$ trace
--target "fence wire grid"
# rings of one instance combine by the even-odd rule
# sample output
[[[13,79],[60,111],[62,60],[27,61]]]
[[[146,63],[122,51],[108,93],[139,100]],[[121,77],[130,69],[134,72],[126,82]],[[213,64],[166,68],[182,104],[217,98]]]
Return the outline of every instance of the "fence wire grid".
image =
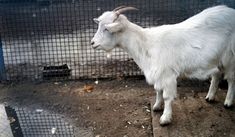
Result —
[[[127,17],[133,22],[144,27],[159,26],[157,25],[176,23],[180,22],[208,7],[223,4],[235,8],[235,0],[0,0],[0,34],[4,60],[5,80],[34,80],[55,78],[64,79],[97,78],[103,78],[125,76],[135,76],[142,75],[142,73],[133,61],[126,53],[119,49],[114,50],[110,59],[106,59],[106,53],[101,51],[96,51],[91,48],[90,41],[96,31],[97,26],[92,19],[101,15],[104,11],[111,10],[120,5],[125,5],[137,7],[139,11],[126,13]]]
[[[0,119],[2,123],[0,125],[0,137],[91,137],[92,133],[88,130],[83,129],[79,127],[75,127],[69,124],[66,120],[61,117],[61,115],[55,114],[51,114],[41,109],[37,109],[33,111],[32,110],[30,111],[22,108],[18,108],[9,106],[4,106],[0,104]]]

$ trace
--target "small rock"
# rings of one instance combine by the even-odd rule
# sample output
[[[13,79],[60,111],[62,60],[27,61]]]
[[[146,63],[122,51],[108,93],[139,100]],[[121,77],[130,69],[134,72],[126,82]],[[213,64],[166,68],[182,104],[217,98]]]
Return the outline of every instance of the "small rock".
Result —
[[[131,122],[129,121],[127,121],[127,124],[131,125]]]
[[[203,106],[200,106],[198,109],[200,112],[203,108]]]
[[[138,120],[136,120],[132,123],[135,125],[138,124]]]
[[[148,106],[144,106],[143,108],[148,109]]]
[[[216,124],[211,124],[210,128],[211,127],[212,129],[215,125]]]
[[[101,110],[103,108],[99,107],[94,108],[97,110]]]
[[[151,111],[152,110],[146,109],[146,110],[149,114]]]

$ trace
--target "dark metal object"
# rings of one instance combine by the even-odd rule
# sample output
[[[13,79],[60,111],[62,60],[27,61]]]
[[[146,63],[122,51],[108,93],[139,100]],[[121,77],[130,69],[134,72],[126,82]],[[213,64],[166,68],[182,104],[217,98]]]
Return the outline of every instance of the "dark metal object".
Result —
[[[44,67],[43,72],[43,77],[44,79],[57,78],[61,78],[65,77],[65,78],[70,76],[71,74],[71,68],[70,70],[67,64],[63,64],[65,65],[57,66],[52,66]]]

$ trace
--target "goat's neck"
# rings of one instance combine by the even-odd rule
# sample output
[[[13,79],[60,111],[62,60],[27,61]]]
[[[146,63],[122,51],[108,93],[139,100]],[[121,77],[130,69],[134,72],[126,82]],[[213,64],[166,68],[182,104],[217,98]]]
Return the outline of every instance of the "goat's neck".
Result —
[[[126,51],[135,61],[139,66],[139,67],[143,69],[144,65],[144,64],[148,62],[146,62],[148,57],[149,57],[148,52],[148,47],[146,47],[147,43],[146,44],[147,39],[146,35],[144,33],[144,29],[141,27],[137,25],[130,22],[128,22],[128,26],[124,33],[123,34],[120,41],[120,47]]]

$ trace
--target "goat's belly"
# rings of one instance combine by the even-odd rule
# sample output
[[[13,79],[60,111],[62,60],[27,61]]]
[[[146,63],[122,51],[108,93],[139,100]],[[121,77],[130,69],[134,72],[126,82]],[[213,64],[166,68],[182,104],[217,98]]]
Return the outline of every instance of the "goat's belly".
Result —
[[[190,78],[194,78],[202,80],[208,79],[211,75],[219,72],[219,70],[216,66],[216,68],[214,68],[206,70],[202,69],[194,70],[195,71],[191,70],[193,71],[188,71],[181,75],[181,76]]]

